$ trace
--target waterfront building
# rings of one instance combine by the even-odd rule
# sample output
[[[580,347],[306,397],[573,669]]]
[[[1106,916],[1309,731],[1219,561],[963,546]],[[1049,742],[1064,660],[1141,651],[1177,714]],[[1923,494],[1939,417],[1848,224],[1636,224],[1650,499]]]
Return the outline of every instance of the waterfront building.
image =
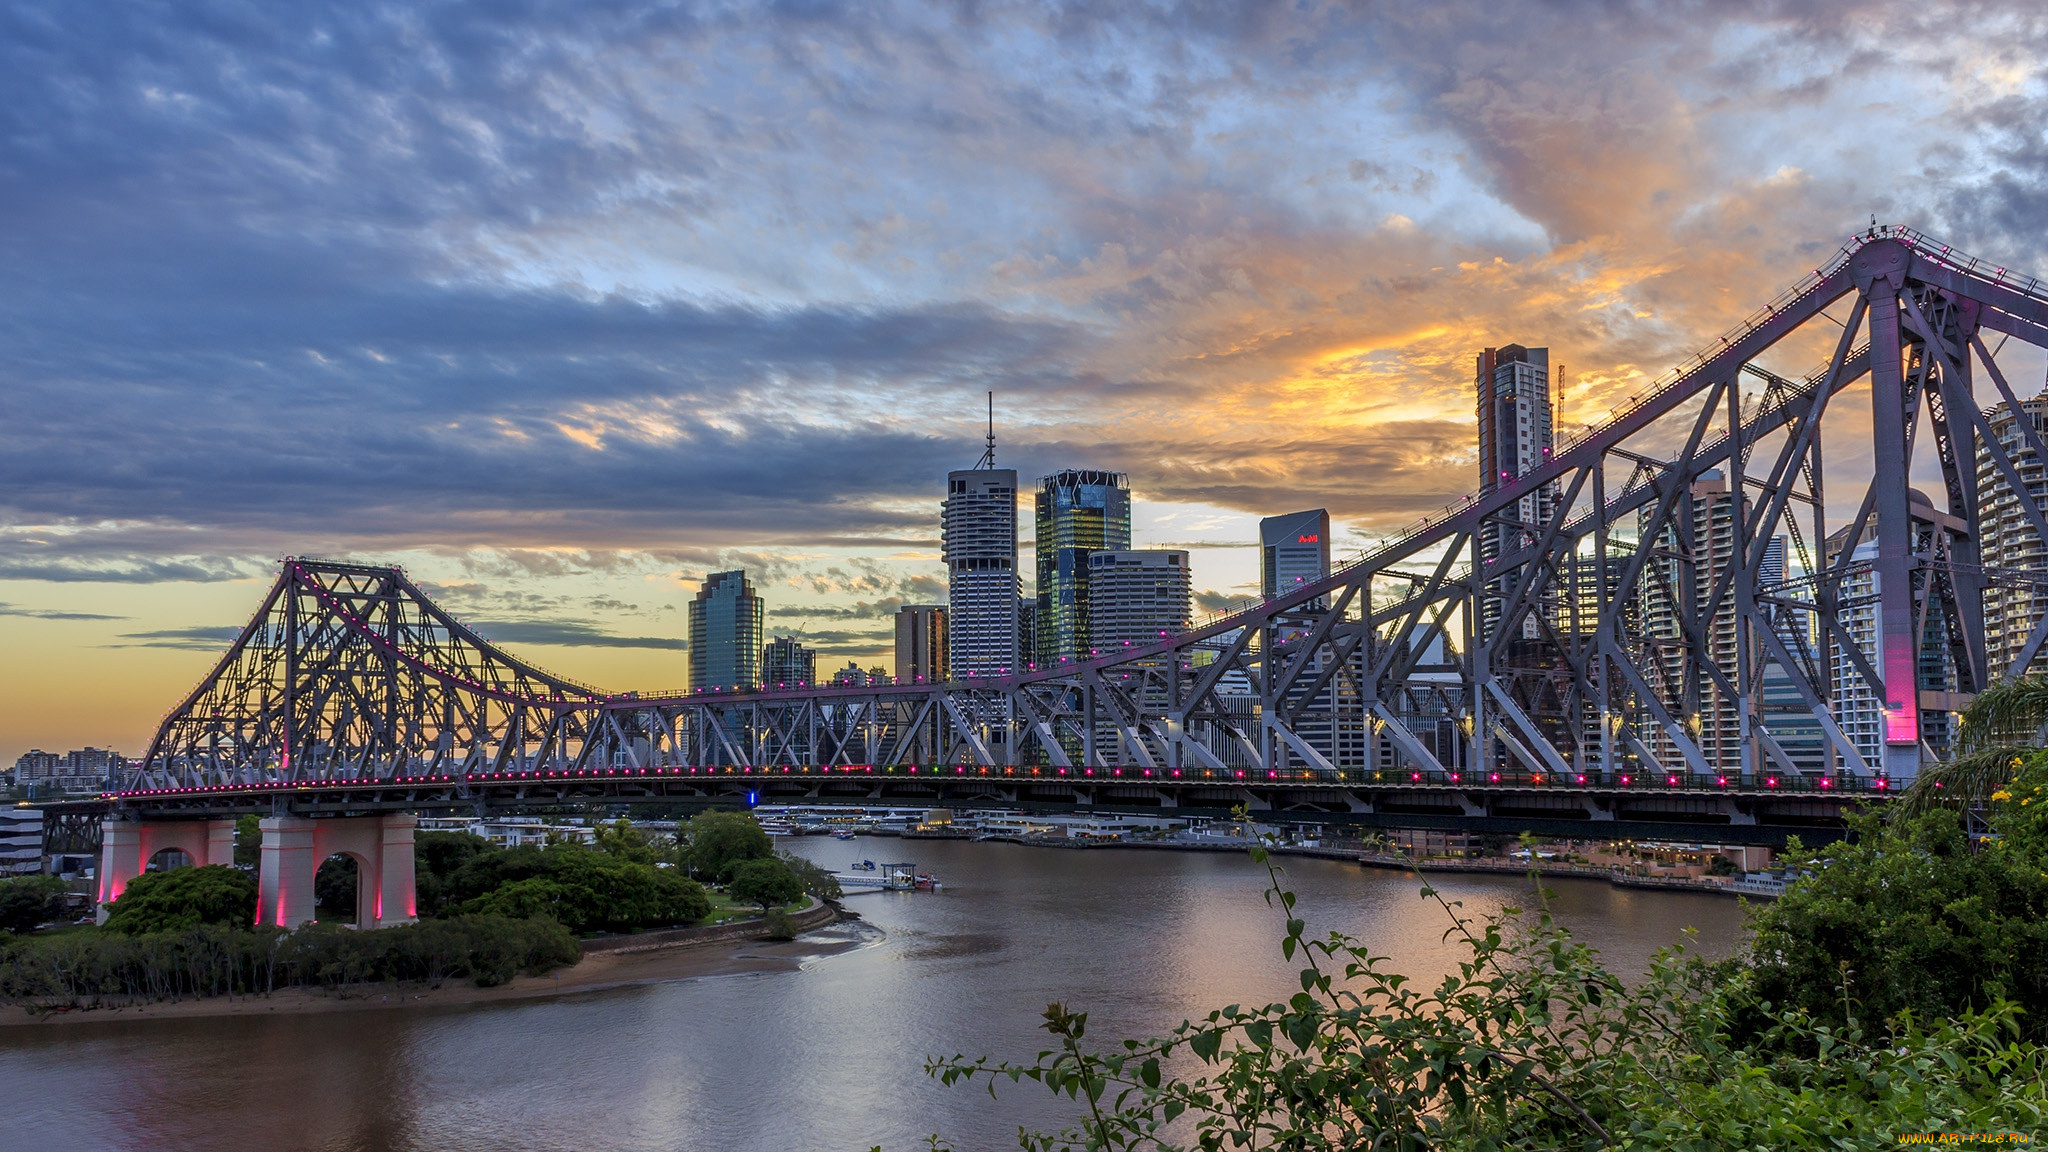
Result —
[[[1067,469],[1041,479],[1036,496],[1035,551],[1038,599],[1037,619],[1038,662],[1041,666],[1087,656],[1091,647],[1089,632],[1089,553],[1131,548],[1130,496],[1127,477],[1122,473],[1094,470]]]
[[[23,806],[0,808],[0,875],[12,876],[38,873],[43,870],[43,812],[38,808]]]
[[[1112,646],[1152,644],[1188,629],[1192,588],[1188,552],[1181,550],[1117,550],[1091,552],[1087,558],[1089,578],[1089,636],[1094,649],[1106,651]]]
[[[690,683],[692,690],[750,688],[759,683],[763,630],[763,603],[743,569],[709,574],[689,607]]]
[[[1477,358],[1475,384],[1481,495],[1505,486],[1548,460],[1554,447],[1554,418],[1549,382],[1548,349],[1511,344],[1498,348],[1486,348]],[[1555,509],[1556,486],[1548,485],[1528,493],[1481,525],[1477,541],[1482,562],[1492,561],[1534,543]],[[1489,595],[1482,602],[1482,633],[1490,636],[1502,610],[1501,601],[1509,591],[1502,579],[1487,584]],[[1529,619],[1523,622],[1522,635],[1531,639],[1540,634],[1539,620]]]
[[[1260,523],[1262,598],[1270,600],[1328,576],[1331,566],[1329,513],[1324,509],[1315,509],[1261,519]],[[1325,606],[1320,598],[1311,605],[1318,610]]]
[[[944,606],[924,605],[905,605],[895,615],[895,675],[903,683],[926,683],[943,682],[949,678],[948,611]]]
[[[1018,477],[1015,470],[994,468],[992,443],[984,467],[948,473],[948,496],[942,508],[942,549],[948,572],[948,602],[945,624],[948,672],[955,677],[1004,675],[1017,667],[1026,650],[1020,645],[1017,510]]]
[[[816,654],[810,649],[791,637],[775,637],[763,648],[761,660],[761,682],[768,687],[793,687],[810,685],[816,683]]]
[[[2048,569],[2048,553],[2001,468],[1997,467],[1986,444],[1978,444],[1975,461],[1980,519],[1979,559],[1990,577],[1983,595],[1987,670],[1994,681],[2005,678],[2044,611],[2048,611],[2048,599],[2030,577]],[[2038,435],[2048,440],[2048,391],[2021,404],[2019,413],[2003,402],[1985,412],[1990,429],[2034,503],[2048,508],[2048,465],[2034,451],[2021,423],[2022,414]],[[2048,645],[2023,672],[2048,670]]]
[[[1640,587],[1644,668],[1656,670],[1661,699],[1667,710],[1687,726],[1711,770],[1740,771],[1745,767],[1738,699],[1722,690],[1714,677],[1695,663],[1681,618],[1696,616],[1706,607],[1717,578],[1735,560],[1737,502],[1721,470],[1705,471],[1691,486],[1688,508],[1679,508],[1651,543]],[[1736,683],[1738,664],[1737,614],[1733,595],[1724,595],[1703,636],[1707,658],[1729,683]],[[1687,771],[1687,760],[1662,726],[1642,717],[1643,736],[1664,769]]]

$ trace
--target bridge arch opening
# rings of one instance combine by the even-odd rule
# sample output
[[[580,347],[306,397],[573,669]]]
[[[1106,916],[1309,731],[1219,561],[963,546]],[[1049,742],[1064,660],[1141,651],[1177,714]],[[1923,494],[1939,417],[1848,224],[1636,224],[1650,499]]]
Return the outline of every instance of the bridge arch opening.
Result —
[[[363,899],[363,877],[371,872],[369,861],[354,851],[339,851],[328,856],[319,864],[315,877],[316,917],[322,921],[351,923],[360,928],[374,928],[373,913],[365,909]]]
[[[167,847],[153,854],[145,865],[144,871],[152,873],[168,871],[194,865],[195,861],[191,854],[181,847]]]

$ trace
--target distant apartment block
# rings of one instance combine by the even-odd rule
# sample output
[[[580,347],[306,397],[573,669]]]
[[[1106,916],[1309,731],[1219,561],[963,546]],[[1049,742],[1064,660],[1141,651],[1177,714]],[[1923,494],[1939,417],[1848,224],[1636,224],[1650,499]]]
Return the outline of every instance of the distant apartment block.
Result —
[[[816,654],[810,649],[791,637],[775,637],[763,648],[761,659],[761,682],[768,687],[793,687],[813,685],[816,681]]]

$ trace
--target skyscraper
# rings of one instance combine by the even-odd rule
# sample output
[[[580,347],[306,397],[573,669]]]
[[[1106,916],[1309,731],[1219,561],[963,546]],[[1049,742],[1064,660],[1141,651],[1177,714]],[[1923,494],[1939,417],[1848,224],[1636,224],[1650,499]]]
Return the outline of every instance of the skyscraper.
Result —
[[[1978,544],[1979,560],[1987,570],[2017,573],[2038,572],[2048,567],[2048,554],[2012,488],[1986,446],[1980,443],[1975,452],[1981,540]],[[2048,604],[2029,580],[1995,578],[1983,593],[1987,670],[1994,682],[2006,676]],[[2002,402],[1985,413],[1989,427],[2035,503],[2048,506],[2048,462],[2037,457],[2011,406]],[[2020,403],[2025,416],[2037,432],[2048,438],[2048,391]],[[2048,664],[2048,651],[2037,653],[2026,671],[2039,671]]]
[[[690,657],[690,683],[692,689],[755,687],[759,683],[763,628],[763,604],[743,570],[709,574],[689,607]]]
[[[1262,519],[1260,523],[1262,587],[1263,598],[1270,600],[1327,576],[1330,571],[1330,521],[1326,509],[1315,509]]]
[[[816,654],[792,637],[775,637],[763,648],[761,662],[761,682],[768,687],[795,687],[814,684],[816,680]]]
[[[947,609],[940,606],[905,605],[895,615],[895,677],[901,683],[940,682],[948,679],[949,650],[947,629],[948,621]]]
[[[988,445],[978,468],[949,472],[947,497],[942,512],[943,553],[948,568],[949,604],[946,623],[949,672],[952,677],[1001,675],[1018,668],[1025,649],[1019,644],[1018,600],[1021,588],[1017,557],[1017,472],[994,467],[994,437],[991,423]]]
[[[1088,554],[1090,619],[1090,642],[1096,649],[1154,643],[1186,630],[1190,619],[1191,578],[1186,550],[1109,550]]]
[[[1040,665],[1089,655],[1089,552],[1131,548],[1130,499],[1126,475],[1107,471],[1069,469],[1041,479],[1036,497],[1035,546],[1038,602],[1036,621]]]
[[[1476,385],[1481,494],[1493,492],[1547,461],[1555,444],[1547,349],[1512,344],[1484,350],[1477,359]],[[1555,487],[1547,485],[1522,497],[1481,526],[1478,543],[1482,561],[1491,561],[1535,540],[1554,511]],[[1491,634],[1507,590],[1500,580],[1490,583],[1482,609],[1483,632]],[[1537,621],[1524,621],[1524,636],[1537,635]]]

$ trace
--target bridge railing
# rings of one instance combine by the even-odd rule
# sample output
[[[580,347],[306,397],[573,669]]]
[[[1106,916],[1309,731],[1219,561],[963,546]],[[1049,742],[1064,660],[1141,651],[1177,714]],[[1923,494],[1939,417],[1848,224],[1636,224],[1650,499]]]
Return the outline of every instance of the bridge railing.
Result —
[[[298,781],[129,790],[105,794],[107,799],[323,792],[371,788],[541,784],[637,780],[823,778],[895,778],[946,781],[970,779],[1151,785],[1262,785],[1356,787],[1396,790],[1599,792],[1623,791],[1646,794],[1725,794],[1884,795],[1896,790],[1886,777],[1860,778],[1846,772],[1827,775],[1657,772],[1627,769],[1557,772],[1391,769],[1341,769],[1335,772],[1305,769],[988,766],[945,764],[941,765],[837,765],[600,767],[575,769],[533,769],[468,773],[439,773],[317,782]]]

